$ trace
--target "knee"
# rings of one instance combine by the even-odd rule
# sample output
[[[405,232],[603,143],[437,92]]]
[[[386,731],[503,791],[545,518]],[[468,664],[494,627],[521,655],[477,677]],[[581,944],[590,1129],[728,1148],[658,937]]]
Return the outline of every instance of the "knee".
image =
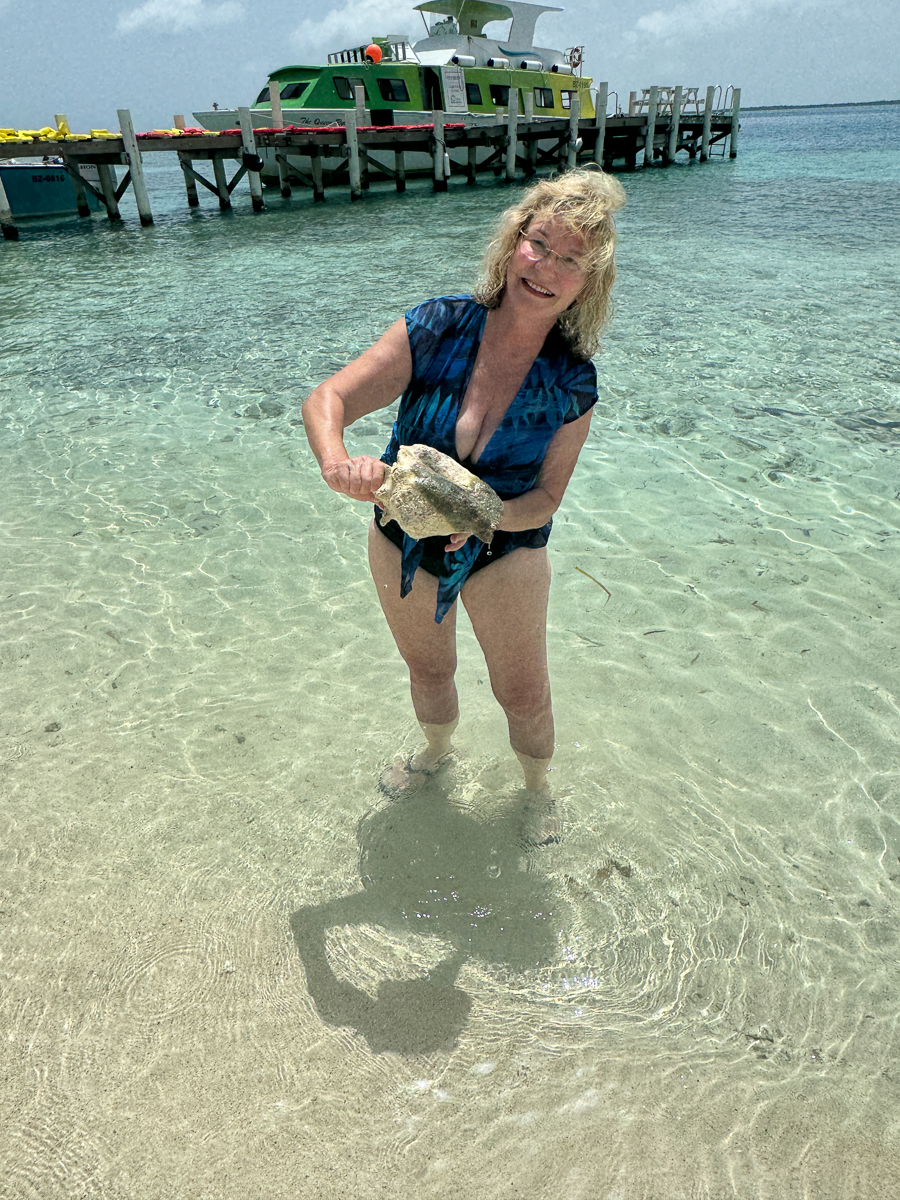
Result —
[[[410,658],[407,662],[412,686],[430,691],[439,691],[453,685],[456,668],[456,658],[439,661],[432,659],[424,659]]]
[[[492,681],[492,689],[495,697],[507,714],[520,720],[524,720],[538,716],[550,708],[551,700],[549,679],[545,674],[533,677],[521,676],[500,681]]]

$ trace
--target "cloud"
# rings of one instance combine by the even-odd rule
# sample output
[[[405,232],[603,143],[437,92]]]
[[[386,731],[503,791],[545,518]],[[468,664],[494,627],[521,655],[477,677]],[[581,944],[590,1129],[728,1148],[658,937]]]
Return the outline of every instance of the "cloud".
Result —
[[[291,43],[299,52],[303,61],[311,63],[323,61],[327,53],[366,43],[371,37],[397,33],[407,35],[414,41],[426,36],[421,14],[413,10],[412,4],[399,4],[390,0],[353,0],[319,18],[304,18],[291,35]]]
[[[117,23],[118,32],[129,33],[141,28],[148,27],[161,31],[173,32],[232,23],[241,19],[244,14],[243,5],[235,0],[226,0],[219,4],[208,4],[203,0],[146,0],[142,5],[120,14]]]
[[[671,38],[678,41],[696,37],[698,32],[725,28],[779,10],[794,15],[805,9],[821,7],[831,4],[834,0],[719,0],[713,5],[704,0],[685,0],[667,9],[656,9],[640,17],[625,37],[632,43],[647,34],[661,38]]]

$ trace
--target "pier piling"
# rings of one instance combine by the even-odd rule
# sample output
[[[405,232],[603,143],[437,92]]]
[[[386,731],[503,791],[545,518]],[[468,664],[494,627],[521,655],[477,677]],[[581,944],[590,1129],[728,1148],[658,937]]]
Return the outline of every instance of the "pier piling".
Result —
[[[433,192],[442,192],[448,190],[448,183],[445,174],[445,151],[444,112],[436,109],[433,113]]]
[[[279,80],[269,79],[269,88],[273,128],[278,129],[283,128],[283,115],[282,111]],[[290,198],[292,191],[289,181],[289,174],[287,165],[283,158],[276,155],[279,179],[280,192],[283,198]],[[314,189],[314,201],[321,198]]]
[[[654,165],[654,153],[655,131],[659,97],[659,86],[652,86],[649,90],[647,122],[646,126],[643,159],[644,168]]]
[[[477,145],[473,142],[467,147],[466,182],[466,186],[475,186],[477,177]]]
[[[258,155],[249,107],[239,107],[238,111],[242,140],[242,164],[247,172],[251,196],[252,208],[254,212],[261,212],[264,208],[260,175],[262,161]]]
[[[357,123],[357,109],[347,110],[345,121],[346,139],[346,147],[348,154],[348,163],[350,183],[350,195],[351,201],[356,201],[362,198],[360,162]]]
[[[677,154],[680,121],[683,93],[683,87],[679,85],[675,87],[672,102],[671,122],[669,128],[669,135],[666,153],[666,165],[674,162]]]
[[[121,219],[118,207],[118,200],[115,175],[113,167],[108,162],[99,162],[97,166],[103,201],[109,221],[115,221]]]
[[[579,136],[580,104],[580,95],[579,91],[573,91],[570,96],[569,132],[567,155],[567,169],[572,170],[577,166],[577,157],[582,145],[582,140]]]
[[[505,167],[507,180],[515,180],[516,155],[518,140],[517,134],[518,120],[518,105],[519,89],[510,86],[508,96],[506,162]]]
[[[77,164],[72,164],[64,155],[63,159],[67,172],[70,176],[75,194],[78,215],[83,218],[90,217],[91,213],[87,197],[87,191]],[[63,113],[54,114],[57,129],[68,128],[67,116]]]
[[[190,208],[195,208],[199,207],[199,197],[193,171],[192,161],[189,155],[185,152],[179,151],[177,157],[184,175],[188,204]]]
[[[596,139],[593,157],[594,162],[599,166],[603,167],[606,120],[606,113],[608,102],[608,82],[602,82],[598,85],[595,102],[595,111]]]
[[[358,83],[353,86],[357,123],[357,127],[367,125],[366,108],[366,95],[364,85]]]
[[[739,129],[739,120],[741,88],[733,88],[732,95],[732,107],[730,137],[729,157],[733,159],[737,156],[737,148]]]
[[[154,224],[143,173],[142,160],[135,136],[130,110],[120,109],[117,113],[129,168],[132,184],[141,224],[147,226]]]
[[[394,150],[394,157],[395,185],[397,193],[402,193],[406,191],[405,161],[404,152],[401,150]]]
[[[320,155],[317,153],[311,157],[311,172],[313,183],[313,197],[314,203],[325,202],[325,195],[322,162]],[[286,175],[286,162],[283,158],[279,158],[279,168],[285,167],[285,177]],[[290,195],[290,189],[288,189],[288,195]]]
[[[231,206],[230,192],[224,162],[222,155],[213,153],[213,168],[220,209],[224,211],[230,210]]]

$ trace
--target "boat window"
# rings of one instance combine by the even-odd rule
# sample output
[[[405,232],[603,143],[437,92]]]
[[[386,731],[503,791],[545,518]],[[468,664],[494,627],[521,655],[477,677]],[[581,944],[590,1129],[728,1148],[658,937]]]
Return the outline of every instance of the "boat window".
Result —
[[[282,88],[280,94],[282,100],[296,99],[300,97],[308,85],[311,81],[307,79],[293,82]]]
[[[571,108],[571,99],[574,93],[568,90],[563,90],[560,94],[563,109],[568,110]]]
[[[348,77],[335,76],[333,80],[338,97],[344,100],[351,100],[354,98]]]
[[[475,83],[466,82],[466,87],[467,101],[469,105],[482,105],[481,91],[480,86]]]
[[[535,107],[542,108],[554,108],[554,97],[553,90],[549,88],[541,88],[539,87],[534,89],[534,101]]]
[[[489,84],[491,99],[494,105],[501,105],[506,106],[509,102],[509,85]]]
[[[410,99],[407,85],[403,79],[394,79],[378,78],[377,82],[381,95],[384,100],[396,102],[405,102]]]
[[[270,90],[267,85],[260,93],[256,99],[255,103],[258,104],[270,101]]]

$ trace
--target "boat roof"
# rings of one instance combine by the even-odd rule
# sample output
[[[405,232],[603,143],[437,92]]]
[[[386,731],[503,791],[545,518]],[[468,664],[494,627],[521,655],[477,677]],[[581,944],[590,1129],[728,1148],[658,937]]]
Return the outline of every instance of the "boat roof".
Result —
[[[558,7],[524,2],[523,0],[425,0],[414,7],[418,11],[436,13],[453,17],[457,22],[460,33],[470,36],[481,36],[484,25],[492,21],[513,19],[508,40],[529,47],[533,45],[534,30],[537,19],[542,13],[565,11]]]

